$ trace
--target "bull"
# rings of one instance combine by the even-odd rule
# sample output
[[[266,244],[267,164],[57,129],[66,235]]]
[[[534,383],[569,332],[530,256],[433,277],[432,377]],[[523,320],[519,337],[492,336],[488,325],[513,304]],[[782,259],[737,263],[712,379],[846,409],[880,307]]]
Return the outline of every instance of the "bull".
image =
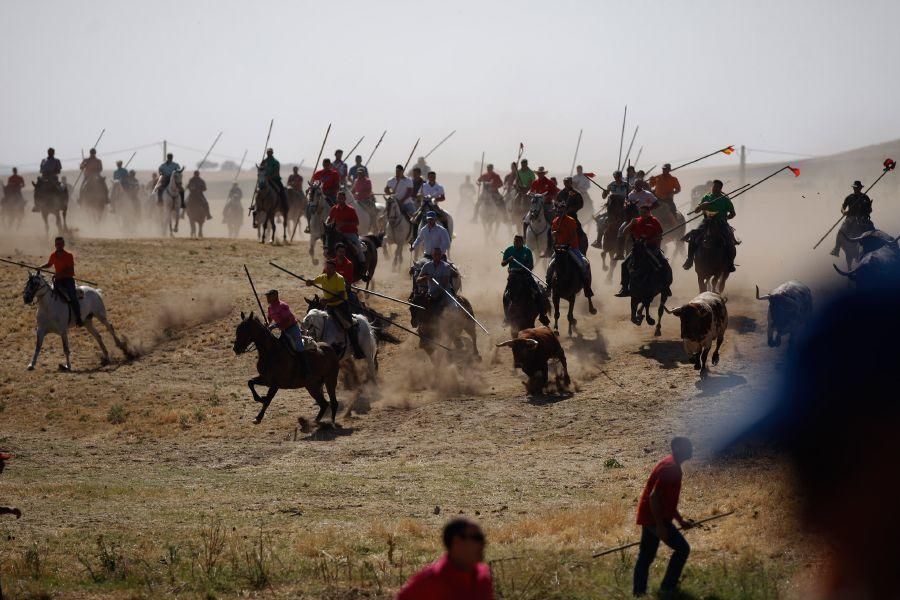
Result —
[[[782,336],[791,336],[791,340],[804,326],[812,311],[812,295],[810,289],[804,284],[798,281],[792,280],[778,286],[768,294],[760,296],[759,287],[756,285],[756,299],[761,300],[767,300],[769,304],[768,314],[767,342],[769,347],[780,347]]]
[[[726,299],[714,292],[703,292],[697,296],[690,302],[667,312],[678,317],[681,322],[681,335],[685,349],[690,356],[696,370],[700,370],[700,376],[704,378],[708,375],[707,360],[714,339],[716,343],[712,358],[713,367],[719,363],[719,351],[723,341],[728,322],[728,315],[726,305]]]
[[[538,394],[544,389],[548,382],[548,360],[557,358],[563,367],[563,383],[566,387],[571,383],[565,353],[557,337],[549,327],[542,327],[519,330],[518,337],[496,344],[497,347],[510,347],[513,353],[514,368],[521,369],[529,378],[525,385],[528,394]]]
[[[844,271],[833,264],[834,269],[839,273],[857,284],[859,288],[871,289],[900,277],[900,249],[896,243],[900,237],[894,238],[884,235],[882,231],[875,235],[870,233],[854,239],[861,244],[864,253],[856,265],[851,269]]]

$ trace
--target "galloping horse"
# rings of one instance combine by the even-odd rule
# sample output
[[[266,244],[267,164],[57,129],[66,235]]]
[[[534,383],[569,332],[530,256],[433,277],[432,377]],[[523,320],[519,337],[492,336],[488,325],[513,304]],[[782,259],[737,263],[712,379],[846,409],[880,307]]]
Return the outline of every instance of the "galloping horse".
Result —
[[[288,228],[293,232],[299,226],[299,222],[306,212],[307,202],[306,195],[301,191],[289,187],[286,189],[287,197],[287,217],[286,219]]]
[[[338,405],[335,394],[339,370],[338,359],[333,349],[326,343],[305,343],[304,357],[306,364],[305,371],[300,368],[298,355],[287,347],[286,340],[276,339],[262,322],[252,313],[246,317],[242,311],[241,320],[237,327],[233,350],[239,356],[255,347],[258,357],[256,364],[258,375],[247,382],[255,401],[261,403],[262,407],[254,420],[254,424],[260,423],[269,405],[280,388],[291,389],[305,388],[320,408],[315,421],[320,421],[329,405],[323,392],[323,386],[329,395],[332,420],[335,424]],[[256,384],[269,387],[265,397],[260,397],[255,388]]]
[[[500,228],[507,220],[507,211],[502,197],[487,186],[482,186],[479,199],[480,205],[480,216],[484,231],[486,241],[494,240]]]
[[[271,243],[274,244],[277,227],[275,221],[276,214],[281,213],[283,217],[283,243],[287,243],[288,208],[275,187],[267,178],[265,172],[265,167],[257,166],[258,174],[254,207],[254,223],[258,230],[258,239],[259,243],[265,243],[268,232],[271,231]]]
[[[203,226],[207,218],[207,206],[205,197],[201,191],[191,189],[188,193],[185,210],[190,226],[190,238],[203,238]]]
[[[318,260],[315,255],[315,246],[320,239],[324,244],[324,239],[326,231],[325,223],[330,207],[320,185],[314,184],[308,188],[309,199],[308,200],[307,213],[309,217],[310,240],[309,245],[309,254],[314,265],[318,265]]]
[[[12,190],[7,186],[3,186],[3,196],[0,202],[0,217],[3,221],[5,227],[17,229],[21,226],[24,217],[25,201],[19,189]]]
[[[30,273],[23,292],[24,304],[31,304],[36,300],[38,304],[36,316],[36,343],[33,356],[28,366],[28,370],[33,370],[37,362],[46,333],[55,333],[61,336],[66,363],[59,368],[67,371],[71,369],[68,335],[68,329],[75,321],[68,301],[47,282],[39,272]],[[109,364],[109,353],[93,323],[95,317],[104,325],[112,337],[117,347],[129,358],[133,357],[124,340],[119,338],[114,328],[107,318],[106,310],[101,294],[101,290],[86,286],[78,286],[77,291],[84,295],[79,301],[81,315],[85,328],[97,342],[101,351],[103,364]]]
[[[530,194],[531,202],[530,207],[524,218],[526,226],[526,245],[534,251],[538,256],[547,256],[549,253],[548,233],[551,226],[546,216],[544,205],[544,199],[545,195],[539,194]]]
[[[568,246],[556,246],[553,264],[554,275],[548,278],[548,285],[551,292],[554,311],[554,331],[558,333],[558,322],[560,314],[560,299],[565,299],[568,303],[568,334],[572,335],[575,330],[577,322],[573,314],[576,296],[584,287],[580,268],[569,254]],[[591,298],[587,298],[590,311],[595,312]]]
[[[847,265],[847,270],[851,269],[861,256],[860,244],[854,240],[867,231],[875,230],[875,227],[870,218],[861,216],[847,216],[841,226],[837,235],[838,254],[843,251]]]
[[[362,262],[358,257],[356,249],[347,242],[347,257],[354,265],[354,281],[348,283],[355,283],[360,280],[364,281],[368,290],[372,284],[378,261],[378,249],[382,246],[385,233],[361,236],[360,241],[363,251]],[[333,226],[326,226],[323,244],[326,255],[334,256],[336,243],[342,241],[342,237]]]
[[[521,330],[533,328],[536,320],[539,316],[543,325],[549,325],[549,320],[544,311],[542,304],[546,306],[546,296],[539,296],[535,290],[531,274],[523,270],[515,270],[510,272],[504,299],[507,303],[507,319],[509,324],[511,337],[515,338]]]
[[[442,340],[452,342],[457,349],[462,350],[464,346],[462,339],[463,332],[471,339],[473,355],[476,361],[481,361],[477,346],[477,333],[476,324],[450,299],[445,296],[434,300],[429,298],[427,285],[414,284],[413,291],[409,298],[409,302],[425,307],[425,311],[410,306],[411,322],[421,336],[419,340],[419,347],[423,349],[431,356],[435,349],[435,341]],[[455,298],[471,315],[475,314],[470,301],[456,293]],[[418,277],[422,264],[421,260],[412,270],[413,282]]]
[[[180,168],[182,169],[176,171],[170,176],[167,184],[162,188],[161,201],[158,200],[158,207],[160,211],[162,234],[165,235],[167,230],[170,237],[174,237],[174,233],[178,233],[178,225],[181,218],[181,200],[180,191],[182,180],[181,175],[185,167]],[[160,176],[153,194],[162,186],[163,178]]]
[[[611,281],[618,262],[619,246],[619,231],[625,221],[624,197],[618,196],[610,196],[606,205],[605,221],[601,222],[598,218],[598,232],[599,236],[598,243],[601,253],[602,266],[604,270],[608,270],[607,281]],[[630,235],[625,244],[631,244]],[[607,257],[609,257],[609,264],[607,267]]]
[[[40,177],[39,176],[36,182],[32,182],[34,189],[34,212],[40,212],[45,226],[45,234],[49,234],[48,215],[53,214],[55,218],[58,233],[62,234],[68,230],[66,220],[69,197],[68,187],[58,182]]]
[[[719,227],[729,227],[727,223],[717,223],[714,219],[704,229],[703,234],[697,242],[695,253],[694,263],[700,293],[708,291],[722,294],[727,280],[730,274],[729,253],[724,233],[720,231]]]
[[[316,341],[327,343],[334,349],[342,363],[346,365],[352,365],[355,360],[349,338],[349,334],[337,323],[331,317],[326,310],[310,309],[302,321],[302,329]],[[371,381],[375,379],[378,367],[377,350],[377,342],[373,328],[366,317],[355,313],[353,317],[358,344],[365,356],[359,361],[365,361],[367,373]]]
[[[673,261],[682,256],[686,255],[686,244],[683,240],[686,230],[686,220],[684,215],[679,210],[673,214],[671,210],[668,206],[662,205],[652,211],[654,216],[659,220],[664,231],[671,231],[672,236],[670,239],[674,244],[674,248],[671,255]]]
[[[109,190],[106,182],[105,177],[97,175],[88,177],[83,184],[78,200],[78,204],[84,207],[95,223],[101,222],[106,209],[110,202],[109,195]]]
[[[661,320],[666,308],[666,301],[671,295],[670,287],[673,280],[671,266],[662,254],[653,255],[643,241],[635,241],[631,255],[630,270],[631,321],[636,325],[641,325],[645,318],[645,310],[647,325],[656,325],[654,336],[661,336]],[[658,294],[660,298],[657,321],[654,320],[650,314],[651,303]]]
[[[403,213],[398,200],[393,196],[388,196],[386,202],[386,213],[383,248],[386,258],[388,254],[387,244],[392,244],[396,246],[394,253],[392,264],[393,271],[398,271],[401,266],[404,247],[409,243],[412,225]]]

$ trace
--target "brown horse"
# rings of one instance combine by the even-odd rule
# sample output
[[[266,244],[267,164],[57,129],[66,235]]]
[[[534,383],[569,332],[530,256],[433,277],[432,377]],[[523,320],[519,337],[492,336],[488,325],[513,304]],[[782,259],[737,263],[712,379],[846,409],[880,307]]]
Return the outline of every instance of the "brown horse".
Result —
[[[330,346],[323,343],[308,343],[305,349],[306,370],[301,369],[297,355],[287,347],[285,340],[275,338],[264,324],[252,313],[246,317],[242,311],[233,346],[234,353],[239,355],[255,348],[258,354],[257,366],[258,376],[247,381],[255,401],[263,404],[253,423],[260,424],[270,403],[280,388],[293,389],[305,388],[314,399],[319,408],[315,421],[320,421],[328,407],[323,390],[327,390],[330,403],[332,423],[335,423],[338,404],[335,393],[339,369],[338,357]],[[255,389],[256,385],[268,386],[268,392],[261,398]]]

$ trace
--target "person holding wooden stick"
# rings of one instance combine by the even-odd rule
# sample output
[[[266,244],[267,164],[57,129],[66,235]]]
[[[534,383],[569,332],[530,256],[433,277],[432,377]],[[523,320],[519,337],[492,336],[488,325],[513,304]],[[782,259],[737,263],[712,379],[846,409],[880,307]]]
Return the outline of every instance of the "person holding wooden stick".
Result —
[[[671,453],[662,459],[653,469],[640,498],[637,511],[637,524],[641,526],[642,533],[638,557],[635,566],[633,582],[633,593],[635,597],[644,596],[647,592],[649,569],[656,556],[660,541],[674,550],[660,587],[662,593],[674,592],[690,552],[690,546],[671,521],[676,520],[683,529],[689,529],[695,524],[692,520],[683,518],[678,509],[678,505],[683,475],[681,465],[692,457],[693,449],[690,440],[684,437],[674,437],[671,442]]]

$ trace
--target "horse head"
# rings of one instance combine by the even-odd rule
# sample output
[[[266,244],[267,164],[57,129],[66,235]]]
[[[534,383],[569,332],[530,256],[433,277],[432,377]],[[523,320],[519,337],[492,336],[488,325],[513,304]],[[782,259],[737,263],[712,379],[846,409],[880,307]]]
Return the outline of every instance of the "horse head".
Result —
[[[530,200],[529,216],[531,220],[536,220],[544,215],[544,202],[545,194],[529,194]]]
[[[233,344],[233,351],[238,355],[246,352],[250,349],[251,345],[263,339],[260,334],[269,335],[266,326],[251,312],[248,316],[241,312],[241,320],[236,329],[235,340]]]
[[[307,314],[313,310],[318,310],[322,309],[323,305],[321,300],[317,293],[315,294],[312,299],[308,298],[304,298],[307,305]]]
[[[23,294],[23,302],[28,305],[32,304],[39,291],[49,284],[47,283],[41,275],[39,271],[31,272],[29,270],[29,275],[24,287]]]

